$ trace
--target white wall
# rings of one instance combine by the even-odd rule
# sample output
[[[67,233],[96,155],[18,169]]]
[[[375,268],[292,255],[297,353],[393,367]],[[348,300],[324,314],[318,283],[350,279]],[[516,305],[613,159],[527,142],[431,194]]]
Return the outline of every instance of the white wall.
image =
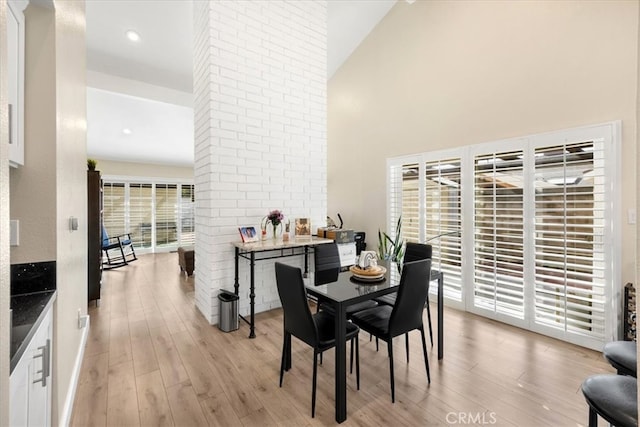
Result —
[[[626,223],[627,209],[636,207],[636,98],[638,82],[638,2],[617,1],[561,2],[420,1],[410,4],[399,1],[329,82],[328,113],[329,212],[341,212],[349,225],[367,232],[367,242],[371,248],[377,246],[376,229],[386,229],[385,158],[473,144],[622,119],[622,211],[617,219],[622,225],[622,286],[628,281],[636,282],[635,226]]]
[[[52,418],[56,424],[70,418],[75,376],[79,374],[80,365],[76,364],[84,330],[78,329],[77,313],[87,314],[87,223],[86,124],[86,80],[85,1],[55,1],[55,34],[56,144],[56,214],[57,288],[58,292],[54,326],[54,374],[53,407]],[[71,216],[78,218],[80,225],[79,231],[69,231],[69,220]]]
[[[124,176],[154,177],[161,178],[176,178],[193,180],[193,167],[186,167],[150,164],[146,163],[124,162],[113,161],[96,158],[97,162],[96,169],[100,171],[103,176],[107,175]]]
[[[260,221],[271,209],[281,209],[288,218],[310,217],[314,226],[325,223],[326,209],[326,2],[234,2],[213,1],[194,3],[195,167],[194,176],[196,187],[196,304],[211,323],[217,323],[218,315],[217,291],[221,288],[232,289],[234,269],[232,241],[239,241],[238,225],[259,226]],[[280,306],[274,279],[273,262],[260,262],[256,270],[256,313]],[[247,263],[241,262],[240,312],[245,315],[249,311]]]
[[[7,51],[5,43],[0,43],[0,130],[0,165],[6,165],[0,168],[0,342],[7,344],[10,340],[9,317],[10,297],[10,258],[9,235],[9,197],[10,193],[8,164],[9,160],[8,130],[7,121]],[[10,350],[9,345],[1,345],[0,350],[0,425],[9,425],[9,390]],[[6,0],[0,0],[0,40],[6,40]]]
[[[17,263],[56,260],[57,266],[57,285],[58,297],[54,305],[54,320],[52,414],[53,425],[58,425],[60,418],[69,416],[72,380],[77,372],[76,358],[79,353],[83,330],[79,330],[77,324],[78,309],[85,315],[87,311],[87,198],[86,175],[86,106],[84,1],[57,1],[54,9],[30,4],[25,11],[26,24],[25,111],[25,165],[11,171],[11,218],[21,220],[21,245],[11,249],[11,263]],[[69,220],[72,216],[78,218],[79,230],[73,232],[69,230]]]

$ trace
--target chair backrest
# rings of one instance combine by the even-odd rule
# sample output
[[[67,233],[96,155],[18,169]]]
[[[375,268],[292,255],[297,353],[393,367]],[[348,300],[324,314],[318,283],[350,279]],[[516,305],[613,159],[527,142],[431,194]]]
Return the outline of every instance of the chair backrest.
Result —
[[[314,246],[314,262],[315,266],[314,275],[314,283],[316,286],[337,281],[340,270],[340,260],[338,248],[336,243],[329,243]]]
[[[432,246],[428,244],[424,244],[409,242],[406,243],[404,258],[403,261],[404,263],[427,259],[432,259]]]
[[[109,237],[105,227],[102,224],[102,237],[101,235],[102,241],[102,246],[108,246],[109,244]]]
[[[277,287],[284,314],[284,329],[288,332],[311,346],[315,347],[318,342],[318,331],[307,302],[307,297],[300,268],[290,266],[276,261],[275,268]]]
[[[428,287],[431,264],[431,258],[417,261],[408,262],[403,265],[401,278],[395,303],[389,321],[389,331],[392,337],[397,336],[422,326],[422,316],[428,292]]]

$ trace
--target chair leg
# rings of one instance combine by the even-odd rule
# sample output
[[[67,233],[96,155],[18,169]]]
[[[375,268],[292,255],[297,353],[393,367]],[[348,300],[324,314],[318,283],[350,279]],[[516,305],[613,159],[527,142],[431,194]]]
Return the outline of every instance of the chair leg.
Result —
[[[123,262],[126,266],[128,264],[122,244],[120,244],[119,247],[121,254]]]
[[[353,372],[353,368],[354,350],[354,341],[355,339],[357,343],[357,335],[356,337],[351,339],[350,356],[350,374],[354,373]]]
[[[360,374],[359,355],[359,342],[358,337],[355,338],[356,348],[356,372],[357,386],[357,390],[361,389],[360,388]]]
[[[376,339],[376,351],[379,351],[379,341],[377,336]]]
[[[408,333],[409,332],[405,333],[405,339],[406,355],[407,363],[409,363],[409,338]]]
[[[395,403],[395,390],[394,373],[393,356],[392,343],[392,339],[391,339],[387,342],[388,350],[389,361],[390,373],[390,377],[391,393],[392,403]]]
[[[285,361],[287,344],[286,343],[286,333],[283,339],[283,344],[281,360],[280,377],[279,386],[282,387],[284,371],[285,367]]]
[[[588,427],[597,427],[598,423],[598,416],[596,411],[590,406],[589,407],[589,416]]]
[[[429,385],[430,383],[430,372],[428,358],[426,346],[426,340],[423,325],[420,329],[421,337],[422,339],[423,353],[425,364],[427,375]]]
[[[427,296],[426,308],[427,310],[428,322],[429,330],[431,346],[433,347],[433,333],[431,317],[430,306],[429,301]]]
[[[316,393],[317,374],[318,356],[318,351],[314,349],[314,364],[313,369],[312,390],[312,418],[316,417],[315,416]]]
[[[320,357],[319,358],[320,361],[319,362],[321,366],[323,363],[323,354],[321,351],[319,354]]]

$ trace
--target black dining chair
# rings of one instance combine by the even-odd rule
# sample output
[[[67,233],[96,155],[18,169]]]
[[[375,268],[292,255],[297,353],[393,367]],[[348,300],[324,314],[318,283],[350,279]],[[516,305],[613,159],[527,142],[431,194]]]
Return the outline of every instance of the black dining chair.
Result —
[[[337,281],[341,266],[338,248],[336,242],[332,243],[322,244],[314,247],[314,263],[315,267],[314,274],[314,284],[317,286]],[[375,301],[370,300],[348,306],[346,311],[348,319],[355,312],[374,307],[378,305]],[[332,315],[334,314],[333,308],[326,305],[322,306],[318,303],[318,310],[322,309]]]
[[[634,341],[613,341],[606,344],[605,345],[602,352],[604,357],[617,371],[618,375],[627,375],[637,377],[637,343]]]
[[[428,244],[423,244],[411,242],[406,242],[405,253],[403,261],[404,263],[427,259],[432,259],[432,246]],[[429,298],[429,292],[430,276],[426,278],[427,294],[426,302],[425,306],[427,311],[430,340],[431,345],[433,346],[433,334]],[[375,299],[376,302],[380,304],[394,305],[396,300],[396,294],[392,293]],[[408,345],[408,338],[407,340],[407,347]]]
[[[322,311],[318,313],[312,314],[309,307],[301,270],[299,268],[276,262],[275,267],[277,287],[284,314],[284,323],[283,346],[280,373],[280,388],[282,386],[287,357],[290,357],[291,345],[291,335],[296,337],[314,349],[314,358],[312,388],[312,417],[316,416],[315,411],[318,355],[336,346],[334,316]],[[359,355],[358,336],[359,328],[352,323],[347,322],[346,339],[351,341],[351,347],[355,346],[357,390],[359,388]]]
[[[582,384],[581,389],[589,407],[588,427],[597,427],[598,423],[598,416],[602,417],[611,425],[621,427],[638,427],[638,419],[637,380],[631,376],[610,374],[599,374],[588,377]]]
[[[431,264],[431,259],[420,260],[403,264],[401,279],[398,288],[396,301],[393,306],[383,305],[354,313],[351,317],[351,321],[363,330],[383,340],[387,343],[389,359],[391,391],[392,402],[395,402],[395,391],[392,341],[394,337],[405,334],[416,329],[420,330],[422,341],[423,353],[428,382],[430,384],[430,375],[422,315],[428,290],[424,285],[425,277],[429,277]],[[408,360],[408,338],[406,348]]]

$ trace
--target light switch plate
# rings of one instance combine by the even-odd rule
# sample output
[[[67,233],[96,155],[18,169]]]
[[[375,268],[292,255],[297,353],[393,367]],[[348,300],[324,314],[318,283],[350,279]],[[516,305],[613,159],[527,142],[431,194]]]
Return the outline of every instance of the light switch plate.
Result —
[[[10,220],[10,246],[19,246],[19,220]]]
[[[628,209],[628,224],[632,225],[637,223],[636,222],[637,220],[636,209],[630,208],[632,209]]]

